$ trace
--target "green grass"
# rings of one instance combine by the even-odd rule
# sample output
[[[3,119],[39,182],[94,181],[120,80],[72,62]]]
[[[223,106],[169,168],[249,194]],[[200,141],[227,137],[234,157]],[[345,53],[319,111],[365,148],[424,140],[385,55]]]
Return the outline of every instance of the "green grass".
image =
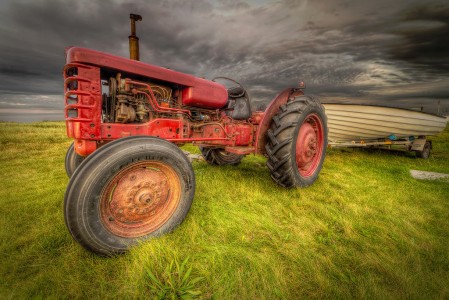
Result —
[[[0,299],[39,298],[154,298],[158,293],[150,273],[164,285],[170,286],[170,278],[179,278],[179,268],[169,268],[170,264],[188,261],[184,270],[191,269],[190,279],[204,278],[195,282],[193,291],[202,291],[201,298],[234,299],[361,298],[449,298],[449,183],[441,181],[417,181],[408,174],[410,169],[449,173],[449,127],[433,140],[433,156],[427,160],[415,159],[413,154],[401,152],[369,151],[358,149],[329,150],[322,172],[314,185],[305,189],[282,189],[271,180],[263,157],[247,156],[238,167],[212,167],[203,162],[193,162],[197,183],[194,202],[186,220],[172,233],[138,246],[127,254],[114,258],[100,258],[86,251],[71,238],[64,224],[62,207],[65,188],[68,182],[64,168],[65,152],[71,141],[66,138],[64,122],[44,122],[29,124],[0,123]],[[192,146],[185,146],[188,151],[198,151]]]

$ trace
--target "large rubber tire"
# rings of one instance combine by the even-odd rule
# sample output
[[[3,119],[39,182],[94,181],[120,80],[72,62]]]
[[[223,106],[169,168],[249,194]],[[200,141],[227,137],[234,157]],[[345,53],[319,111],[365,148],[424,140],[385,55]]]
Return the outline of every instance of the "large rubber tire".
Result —
[[[190,162],[180,149],[172,143],[155,137],[134,136],[116,140],[105,145],[87,157],[81,169],[76,171],[70,181],[65,194],[64,205],[65,222],[73,238],[88,250],[103,256],[110,256],[124,252],[137,243],[170,232],[184,220],[191,206],[195,191],[195,176]]]
[[[241,155],[228,152],[223,150],[224,149],[217,148],[199,147],[203,157],[204,157],[205,161],[212,165],[236,165],[240,164],[242,159],[243,159],[244,155]]]
[[[267,165],[275,182],[284,187],[303,187],[311,185],[317,178],[322,166],[325,157],[325,153],[327,145],[327,119],[324,111],[324,107],[316,100],[306,96],[300,96],[288,101],[285,105],[281,105],[277,114],[273,117],[271,126],[267,133],[267,139],[266,150],[268,157]]]
[[[84,159],[84,157],[77,154],[74,150],[74,143],[72,143],[69,147],[66,154],[65,159],[65,167],[66,173],[69,178],[73,175],[74,172],[82,162]]]
[[[427,140],[424,146],[422,151],[415,151],[416,153],[416,157],[424,159],[428,159],[430,157],[431,149],[431,143],[428,141]]]

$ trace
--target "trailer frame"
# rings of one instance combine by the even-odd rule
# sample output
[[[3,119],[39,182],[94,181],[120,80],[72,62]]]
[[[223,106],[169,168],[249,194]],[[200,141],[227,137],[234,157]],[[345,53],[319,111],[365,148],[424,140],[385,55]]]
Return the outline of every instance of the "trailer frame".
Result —
[[[394,136],[389,136],[391,137],[381,139],[371,140],[362,140],[364,139],[349,141],[351,142],[340,142],[328,141],[328,148],[374,148],[385,149],[390,150],[397,149],[409,152],[415,152],[418,157],[424,158],[428,158],[430,155],[430,151],[432,148],[432,141],[428,140],[425,136],[420,136],[416,138],[414,136],[404,137],[398,138]],[[396,148],[392,148],[392,146],[397,146]],[[426,149],[426,144],[429,149]],[[429,153],[424,153],[427,151]]]

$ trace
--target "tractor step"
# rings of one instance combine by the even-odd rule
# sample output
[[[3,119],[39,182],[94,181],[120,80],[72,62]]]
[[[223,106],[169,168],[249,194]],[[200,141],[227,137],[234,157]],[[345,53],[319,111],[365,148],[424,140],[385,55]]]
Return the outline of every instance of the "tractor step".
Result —
[[[239,146],[235,146],[233,147],[225,147],[225,151],[232,153],[239,154],[239,155],[243,155],[250,154],[255,152],[255,147]]]

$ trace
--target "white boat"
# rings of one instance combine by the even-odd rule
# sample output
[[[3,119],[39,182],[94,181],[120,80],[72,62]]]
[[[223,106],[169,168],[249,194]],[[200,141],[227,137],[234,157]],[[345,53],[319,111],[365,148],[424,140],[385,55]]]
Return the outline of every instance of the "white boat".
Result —
[[[404,138],[435,135],[443,131],[447,123],[446,117],[407,109],[368,105],[344,104],[335,104],[329,103],[323,104],[328,120],[328,138],[330,142],[371,141],[381,139],[389,139],[394,140]]]

